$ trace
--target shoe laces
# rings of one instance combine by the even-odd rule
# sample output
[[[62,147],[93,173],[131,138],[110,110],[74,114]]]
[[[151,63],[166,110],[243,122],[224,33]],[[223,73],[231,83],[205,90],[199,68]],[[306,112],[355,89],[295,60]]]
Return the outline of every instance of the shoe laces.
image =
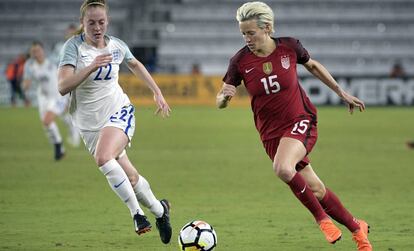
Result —
[[[355,233],[353,233],[353,239],[356,243],[359,251],[360,250],[363,248],[371,248],[371,245],[367,237],[363,231],[362,228]],[[368,249],[366,250],[370,250],[372,249]]]

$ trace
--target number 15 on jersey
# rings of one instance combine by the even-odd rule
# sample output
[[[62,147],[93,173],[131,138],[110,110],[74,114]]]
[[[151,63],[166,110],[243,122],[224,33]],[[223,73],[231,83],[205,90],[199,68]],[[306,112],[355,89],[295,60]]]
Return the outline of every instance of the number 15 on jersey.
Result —
[[[261,83],[263,84],[265,91],[267,95],[274,93],[276,93],[280,91],[280,84],[276,81],[277,77],[277,75],[271,75],[267,77],[261,79]]]

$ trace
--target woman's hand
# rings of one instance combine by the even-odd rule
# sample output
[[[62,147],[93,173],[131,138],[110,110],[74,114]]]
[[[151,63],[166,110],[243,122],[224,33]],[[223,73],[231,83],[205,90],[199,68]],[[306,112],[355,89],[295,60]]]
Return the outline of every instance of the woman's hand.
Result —
[[[155,113],[156,115],[161,114],[161,115],[163,118],[171,116],[170,115],[171,110],[168,104],[165,100],[162,94],[160,93],[154,95],[154,99],[157,105],[157,109]]]
[[[102,54],[97,56],[92,62],[90,66],[91,66],[91,72],[96,71],[98,68],[107,66],[112,60],[112,54],[108,53],[106,54]]]
[[[223,86],[219,93],[217,94],[216,101],[217,106],[221,109],[227,107],[228,103],[231,99],[236,93],[236,88],[235,86],[224,83],[223,82]]]
[[[349,112],[352,114],[355,107],[358,107],[360,111],[361,112],[365,110],[365,106],[364,102],[357,98],[343,91],[341,97],[344,102],[347,103]]]

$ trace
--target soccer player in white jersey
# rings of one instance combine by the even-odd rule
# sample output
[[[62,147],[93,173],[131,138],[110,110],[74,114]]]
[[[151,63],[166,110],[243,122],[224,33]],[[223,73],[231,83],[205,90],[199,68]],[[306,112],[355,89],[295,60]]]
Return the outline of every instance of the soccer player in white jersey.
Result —
[[[134,107],[118,83],[118,74],[120,65],[124,60],[128,67],[136,76],[141,78],[154,93],[154,99],[158,107],[156,114],[160,113],[164,117],[169,116],[171,111],[159,88],[143,65],[134,57],[125,43],[117,38],[106,35],[108,23],[108,8],[105,0],[85,0],[80,9],[80,28],[79,33],[67,41],[63,48],[58,72],[59,92],[63,95],[71,93],[70,113],[75,124],[80,130],[81,135],[89,151],[93,156],[100,170],[106,178],[111,188],[128,207],[135,225],[135,231],[139,235],[150,230],[151,226],[139,204],[148,208],[156,216],[156,224],[163,243],[170,243],[172,231],[169,220],[169,210],[170,206],[167,200],[158,201],[152,192],[146,179],[140,175],[130,161],[125,150],[133,135],[135,127]]]
[[[63,141],[58,127],[55,121],[56,117],[59,115],[68,127],[68,130],[72,135],[77,132],[72,123],[67,113],[65,112],[68,100],[66,97],[63,97],[59,94],[57,86],[57,66],[53,61],[46,57],[43,46],[40,42],[36,41],[31,44],[30,52],[31,58],[25,63],[23,79],[23,87],[26,91],[33,84],[37,86],[37,95],[39,112],[42,123],[50,142],[54,145],[55,151],[54,157],[56,161],[64,157],[65,151],[63,145]]]
[[[57,42],[53,47],[52,54],[51,52],[50,60],[52,60],[58,67],[60,60],[60,55],[65,41],[74,35],[77,29],[76,25],[72,23],[70,24],[69,24],[65,31],[64,40],[62,41]],[[67,142],[74,147],[78,147],[80,144],[80,136],[79,131],[76,127],[72,125],[71,128],[70,135],[71,133],[70,137],[67,138]],[[67,121],[68,121],[72,124],[72,122],[68,113],[66,112],[64,116],[66,122]],[[67,105],[66,111],[68,110],[69,102],[69,94],[63,96],[63,97],[68,100],[66,101]]]

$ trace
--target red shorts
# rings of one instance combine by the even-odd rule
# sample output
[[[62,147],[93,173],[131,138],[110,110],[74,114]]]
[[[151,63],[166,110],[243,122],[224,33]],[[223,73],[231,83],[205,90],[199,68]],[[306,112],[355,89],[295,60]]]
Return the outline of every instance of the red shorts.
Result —
[[[302,142],[306,149],[308,155],[314,146],[317,140],[317,127],[316,121],[310,117],[300,117],[294,121],[283,130],[281,138],[279,137],[263,141],[264,147],[269,157],[273,162],[275,157],[280,140],[283,137],[287,137],[296,139]],[[301,161],[297,163],[296,168],[297,172],[305,167],[310,163],[310,160],[306,155]]]

